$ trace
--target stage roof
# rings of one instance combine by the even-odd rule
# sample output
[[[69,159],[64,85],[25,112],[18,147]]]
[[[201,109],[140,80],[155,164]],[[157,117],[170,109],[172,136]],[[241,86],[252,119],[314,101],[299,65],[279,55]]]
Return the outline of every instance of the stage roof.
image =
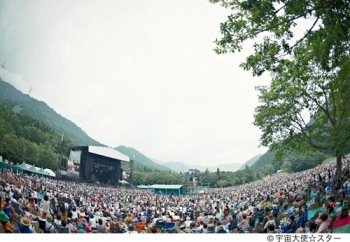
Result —
[[[163,185],[157,184],[153,184],[155,185],[151,185],[150,188],[153,189],[179,189],[184,185],[165,185],[161,184]]]
[[[112,148],[108,147],[96,146],[88,146],[88,152],[91,153],[114,159],[120,160],[123,161],[130,162],[130,161],[129,157]]]

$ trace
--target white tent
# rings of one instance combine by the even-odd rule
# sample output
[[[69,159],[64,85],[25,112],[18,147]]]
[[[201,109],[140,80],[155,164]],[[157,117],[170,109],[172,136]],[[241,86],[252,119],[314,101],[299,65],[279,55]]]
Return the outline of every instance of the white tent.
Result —
[[[54,172],[50,169],[47,168],[43,170],[49,175],[55,177],[56,176],[55,172]]]
[[[124,185],[129,184],[127,181],[124,180],[122,180],[120,181],[118,182]]]

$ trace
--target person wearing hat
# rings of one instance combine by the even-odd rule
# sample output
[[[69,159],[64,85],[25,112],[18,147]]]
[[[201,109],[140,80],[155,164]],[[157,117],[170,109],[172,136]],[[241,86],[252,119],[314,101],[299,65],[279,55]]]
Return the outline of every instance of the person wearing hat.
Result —
[[[19,224],[18,228],[20,233],[33,233],[32,229],[30,227],[31,223],[30,219],[26,217],[22,217]]]
[[[194,233],[193,230],[189,229],[191,228],[186,228],[186,226],[184,223],[180,225],[179,228],[178,233]]]
[[[45,220],[45,228],[44,232],[47,233],[55,233],[55,228],[53,224],[53,218],[51,214],[47,214],[45,217],[44,222]]]
[[[78,231],[80,229],[84,229],[84,231],[87,224],[87,220],[85,218],[81,218],[78,222]]]
[[[189,228],[191,223],[192,223],[191,219],[188,215],[186,218],[185,224],[186,228]]]
[[[111,224],[112,220],[112,219],[110,216],[106,218],[106,224],[105,224],[107,228],[108,231],[110,231]]]
[[[113,233],[119,233],[120,231],[120,227],[118,221],[118,219],[117,218],[113,218],[111,223],[110,224],[110,232]]]

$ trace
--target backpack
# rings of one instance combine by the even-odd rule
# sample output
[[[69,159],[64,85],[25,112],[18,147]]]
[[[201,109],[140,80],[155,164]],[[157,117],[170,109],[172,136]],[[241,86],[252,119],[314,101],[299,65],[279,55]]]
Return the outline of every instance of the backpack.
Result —
[[[117,227],[115,226],[113,226],[110,231],[112,232],[110,233],[119,233],[119,231]]]
[[[61,212],[66,212],[65,202],[63,201],[62,200],[59,204],[59,208]]]
[[[252,227],[256,226],[255,225],[255,217],[251,216],[253,217],[250,217],[249,221],[249,225]]]
[[[342,219],[349,217],[348,216],[348,212],[346,208],[343,208],[342,210],[339,218]]]

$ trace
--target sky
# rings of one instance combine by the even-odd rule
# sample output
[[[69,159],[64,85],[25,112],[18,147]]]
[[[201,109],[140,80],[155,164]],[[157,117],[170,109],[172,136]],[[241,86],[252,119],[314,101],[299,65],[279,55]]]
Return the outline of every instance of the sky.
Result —
[[[211,4],[206,0],[126,0],[0,0],[0,64],[5,63],[6,70],[1,71],[2,78],[23,92],[46,103],[61,115],[78,125],[92,138],[110,147],[122,145],[135,148],[147,156],[164,162],[171,161],[183,162],[187,164],[212,166],[216,164],[243,163],[258,154],[262,154],[267,151],[267,147],[259,147],[260,131],[254,124],[254,111],[258,104],[258,93],[254,87],[269,83],[269,75],[258,78],[238,66],[252,51],[249,42],[241,53],[218,55],[213,51],[215,47],[214,40],[220,37],[219,24],[226,20],[229,11],[218,5]]]

